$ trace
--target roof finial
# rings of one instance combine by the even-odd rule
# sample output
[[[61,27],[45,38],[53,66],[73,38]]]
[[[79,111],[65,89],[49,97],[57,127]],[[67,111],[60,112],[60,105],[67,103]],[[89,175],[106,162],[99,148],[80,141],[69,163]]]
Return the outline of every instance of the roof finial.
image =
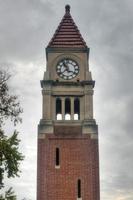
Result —
[[[66,13],[69,14],[70,12],[70,5],[66,5],[65,8]]]

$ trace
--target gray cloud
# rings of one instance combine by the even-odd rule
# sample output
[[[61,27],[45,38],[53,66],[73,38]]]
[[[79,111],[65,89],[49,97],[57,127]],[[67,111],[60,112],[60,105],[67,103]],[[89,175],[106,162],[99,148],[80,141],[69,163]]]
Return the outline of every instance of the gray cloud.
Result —
[[[25,1],[18,1],[14,0],[12,1],[1,1],[1,13],[0,11],[1,24],[0,29],[1,33],[0,42],[3,48],[2,48],[0,53],[1,53],[2,58],[3,58],[8,61],[13,59],[17,60],[22,59],[23,61],[28,60],[34,60],[38,59],[40,53],[42,56],[42,47],[48,32],[48,24],[50,24],[51,20],[51,15],[54,15],[54,10],[52,10],[52,6],[51,3],[49,3],[38,1],[38,2],[33,0],[29,1],[23,0]],[[37,50],[40,49],[39,51]]]

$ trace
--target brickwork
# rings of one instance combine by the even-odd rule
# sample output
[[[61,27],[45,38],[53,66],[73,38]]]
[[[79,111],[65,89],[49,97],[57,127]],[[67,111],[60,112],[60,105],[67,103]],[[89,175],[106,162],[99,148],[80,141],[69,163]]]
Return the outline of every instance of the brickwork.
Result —
[[[75,47],[86,48],[87,46],[75,23],[70,13],[71,12],[66,12],[59,25],[54,35],[49,43],[48,47]]]
[[[98,145],[97,140],[90,139],[89,135],[80,136],[74,137],[64,137],[52,135],[47,135],[45,139],[39,139],[38,142],[38,196],[38,200],[77,200],[77,180],[81,178],[81,194],[83,200],[99,200],[99,192],[98,159]],[[55,168],[55,151],[57,147],[60,149],[60,168],[58,169]]]

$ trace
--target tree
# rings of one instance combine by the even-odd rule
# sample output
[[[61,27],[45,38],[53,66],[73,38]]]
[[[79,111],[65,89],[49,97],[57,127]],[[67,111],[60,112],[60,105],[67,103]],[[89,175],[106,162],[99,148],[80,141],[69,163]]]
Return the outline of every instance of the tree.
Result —
[[[6,120],[11,120],[13,123],[15,127],[17,123],[18,123],[22,121],[20,114],[22,113],[22,109],[18,100],[18,97],[9,93],[9,90],[8,81],[11,76],[5,71],[4,70],[0,70],[0,189],[5,186],[4,185],[4,178],[5,174],[8,178],[19,176],[19,172],[20,172],[19,168],[20,162],[24,159],[23,155],[19,152],[19,145],[20,141],[18,138],[18,133],[15,129],[14,132],[11,136],[7,136],[7,135],[3,129]],[[9,199],[14,200],[14,197],[10,198],[13,193],[12,192],[11,187],[5,194],[4,200],[5,199]]]
[[[5,193],[5,195],[0,195],[0,200],[18,200],[16,198],[16,194],[15,196],[13,189],[12,191],[12,187],[8,189]]]

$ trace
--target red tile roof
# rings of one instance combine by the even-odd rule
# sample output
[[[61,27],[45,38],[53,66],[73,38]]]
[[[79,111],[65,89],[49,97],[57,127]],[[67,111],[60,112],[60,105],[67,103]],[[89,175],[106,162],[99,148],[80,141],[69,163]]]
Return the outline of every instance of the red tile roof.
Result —
[[[70,13],[70,6],[68,5],[66,5],[65,8],[66,11],[64,16],[61,21],[51,40],[48,45],[48,47],[69,47],[86,48],[87,46],[76,25]]]

